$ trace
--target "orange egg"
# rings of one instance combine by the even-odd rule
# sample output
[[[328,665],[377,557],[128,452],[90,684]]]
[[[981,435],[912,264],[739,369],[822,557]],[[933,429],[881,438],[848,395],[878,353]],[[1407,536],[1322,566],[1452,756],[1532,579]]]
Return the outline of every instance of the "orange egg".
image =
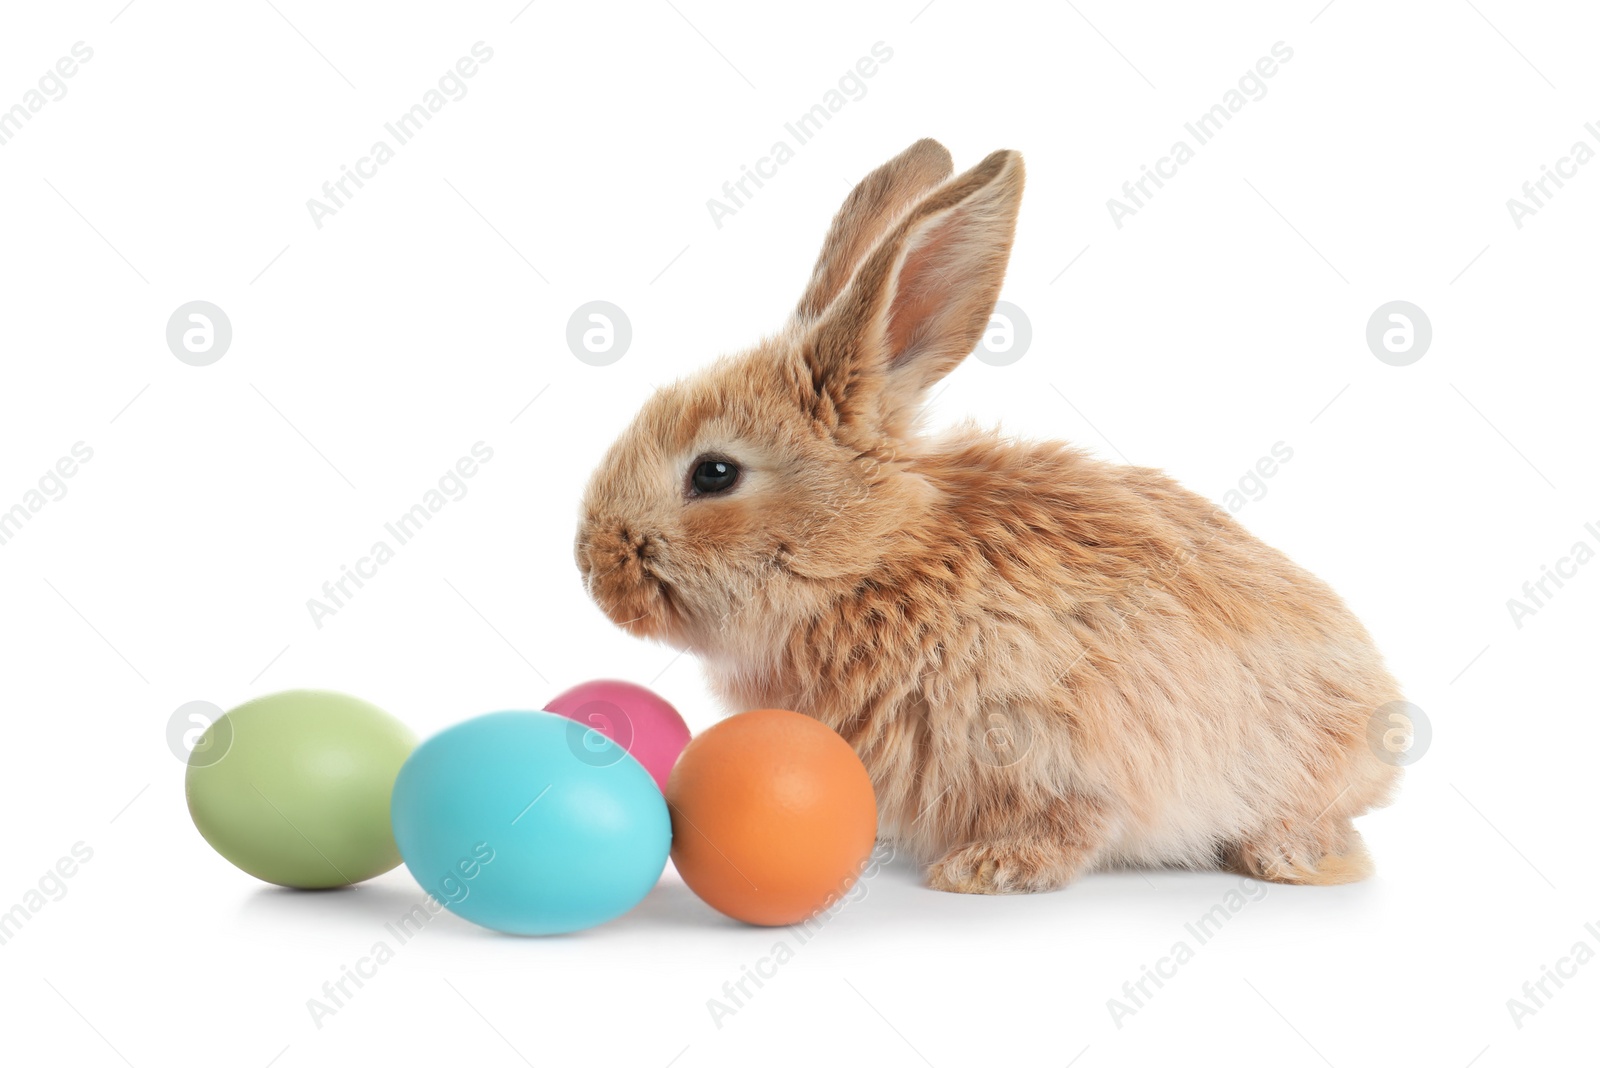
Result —
[[[683,879],[698,896],[722,913],[753,925],[794,924],[829,906],[846,892],[864,868],[874,845],[877,819],[875,796],[865,768],[848,743],[819,721],[792,711],[766,709],[746,712],[718,723],[689,742],[672,771],[666,794],[673,826],[672,858]]]

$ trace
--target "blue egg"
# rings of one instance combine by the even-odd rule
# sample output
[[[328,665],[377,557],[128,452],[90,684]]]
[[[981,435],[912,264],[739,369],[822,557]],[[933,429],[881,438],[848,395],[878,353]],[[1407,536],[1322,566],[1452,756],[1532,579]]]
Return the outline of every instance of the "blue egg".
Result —
[[[399,771],[391,801],[393,833],[406,866],[426,891],[452,912],[484,927],[513,934],[555,934],[585,929],[622,915],[643,899],[660,877],[671,847],[670,819],[663,796],[644,767],[610,739],[567,718],[546,712],[506,711],[480,716],[446,729],[418,746]]]

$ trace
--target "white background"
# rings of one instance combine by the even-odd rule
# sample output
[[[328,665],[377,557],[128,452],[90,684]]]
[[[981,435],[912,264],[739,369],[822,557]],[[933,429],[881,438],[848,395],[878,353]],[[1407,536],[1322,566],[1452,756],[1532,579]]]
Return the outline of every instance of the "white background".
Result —
[[[1596,563],[1516,627],[1505,603],[1600,524],[1593,474],[1599,162],[1588,165],[1519,230],[1505,203],[1600,120],[1595,13],[1583,5],[1349,0],[1130,8],[1103,2],[811,2],[788,10],[707,0],[351,5],[100,0],[79,5],[7,5],[0,37],[0,107],[10,107],[80,39],[95,55],[0,152],[0,509],[11,507],[79,440],[94,457],[0,552],[5,718],[0,909],[10,908],[80,840],[94,855],[0,952],[0,1048],[8,1061],[149,1065],[454,1064],[1058,1064],[1508,1065],[1591,1061],[1600,964],[1586,966],[1518,1029],[1505,1004],[1600,922],[1594,834]],[[589,676],[653,683],[700,729],[718,718],[692,660],[617,632],[584,597],[570,553],[577,497],[599,454],[653,387],[776,328],[797,298],[828,220],[854,180],[922,135],[943,139],[964,169],[998,146],[1024,152],[1029,182],[1005,295],[1032,320],[1033,346],[1009,367],[968,360],[930,409],[934,426],[969,417],[1167,470],[1217,501],[1280,440],[1294,453],[1239,518],[1339,589],[1370,628],[1434,733],[1396,805],[1360,822],[1379,865],[1371,882],[1333,889],[1267,888],[1135,1015],[1115,1025],[1107,1006],[1237,882],[1222,873],[1093,874],[1063,892],[1011,900],[937,895],[895,864],[719,1029],[706,1002],[789,935],[723,921],[669,875],[633,914],[580,936],[519,941],[439,918],[319,1029],[305,1007],[422,895],[403,868],[354,891],[303,896],[262,886],[224,862],[193,831],[165,730],[174,708],[308,685],[343,689],[377,702],[425,734],[485,710],[531,706]],[[413,543],[319,630],[305,604],[480,439],[495,456]],[[305,204],[481,39],[495,54],[455,100],[319,231]],[[1147,206],[1117,229],[1105,205],[1280,40],[1294,58]],[[882,40],[893,58],[742,210],[715,227],[705,205]],[[1433,321],[1433,347],[1411,367],[1380,363],[1363,338],[1372,310],[1395,298],[1416,302]],[[613,366],[580,363],[564,342],[568,315],[595,298],[626,309],[634,344]],[[224,308],[235,338],[214,366],[180,364],[163,334],[174,308],[197,298]]]

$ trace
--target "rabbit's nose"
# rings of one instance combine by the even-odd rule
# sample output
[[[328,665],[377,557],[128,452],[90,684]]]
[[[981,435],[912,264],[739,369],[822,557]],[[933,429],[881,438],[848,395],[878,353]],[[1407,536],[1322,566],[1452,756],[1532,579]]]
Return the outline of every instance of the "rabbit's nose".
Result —
[[[603,575],[628,564],[652,558],[656,555],[655,539],[639,530],[637,526],[625,522],[585,524],[580,531],[575,547],[575,554],[579,567],[585,578]]]

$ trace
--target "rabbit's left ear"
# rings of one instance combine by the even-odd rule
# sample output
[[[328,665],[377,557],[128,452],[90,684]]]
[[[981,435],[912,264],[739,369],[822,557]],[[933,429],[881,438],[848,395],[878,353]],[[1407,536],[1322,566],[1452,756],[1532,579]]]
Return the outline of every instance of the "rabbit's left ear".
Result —
[[[975,349],[990,319],[1007,268],[1024,181],[1021,155],[1013,151],[999,151],[927,196],[879,243],[817,325],[806,354],[819,390],[843,421],[868,419],[880,430],[895,435],[906,428],[923,393]]]
[[[953,167],[949,152],[934,139],[921,139],[871,173],[856,186],[834,217],[806,290],[795,312],[801,321],[815,320],[848,282],[852,274],[896,221],[922,198],[952,175]]]

